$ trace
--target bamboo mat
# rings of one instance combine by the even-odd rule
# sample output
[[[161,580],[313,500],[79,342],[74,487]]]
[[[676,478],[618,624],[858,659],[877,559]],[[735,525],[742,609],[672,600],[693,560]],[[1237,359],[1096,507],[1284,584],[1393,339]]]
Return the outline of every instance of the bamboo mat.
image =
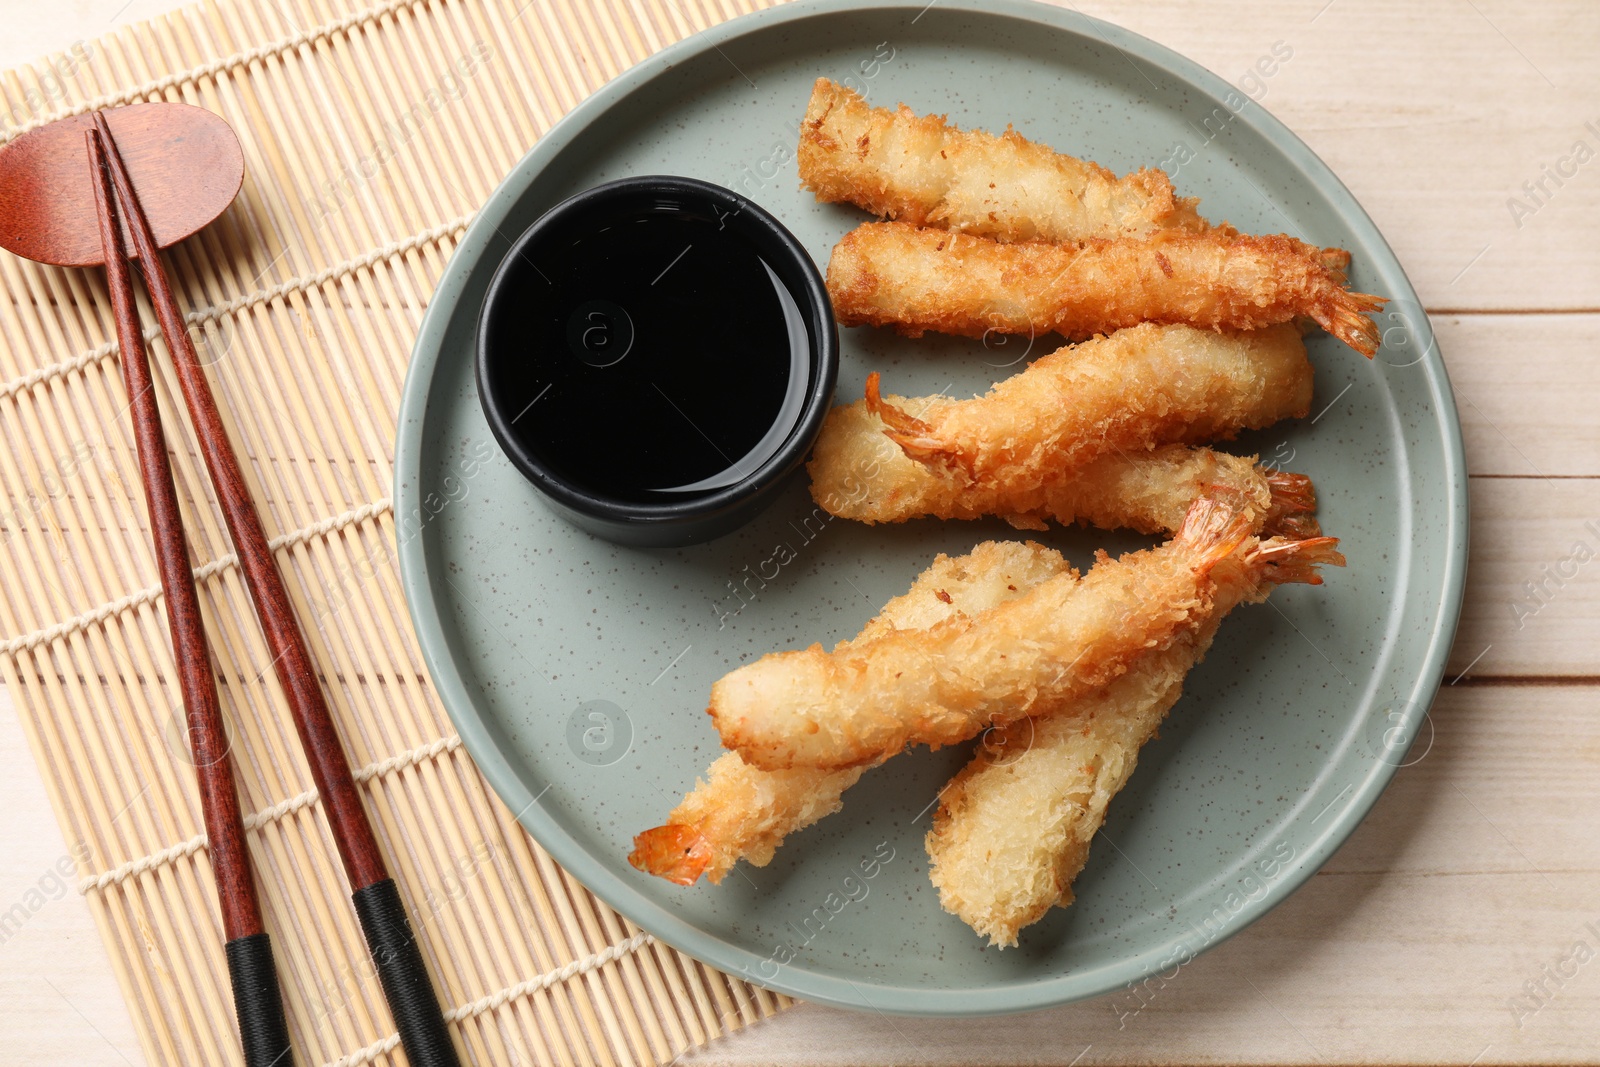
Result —
[[[766,0],[395,0],[364,7],[348,0],[205,3],[0,76],[0,140],[70,112],[153,99],[188,102],[224,115],[241,137],[248,171],[239,201],[207,231],[167,255],[298,610],[461,1050],[473,1063],[654,1064],[784,1008],[788,1000],[715,972],[656,942],[601,904],[529,839],[478,775],[429,685],[399,590],[390,499],[394,419],[412,341],[427,300],[471,213],[547,127],[597,87],[654,51]],[[239,1062],[212,883],[101,273],[43,268],[0,252],[0,632],[3,670],[151,1065]],[[266,915],[282,973],[296,1054],[302,1064],[403,1062],[296,740],[158,340],[152,356],[216,665]]]

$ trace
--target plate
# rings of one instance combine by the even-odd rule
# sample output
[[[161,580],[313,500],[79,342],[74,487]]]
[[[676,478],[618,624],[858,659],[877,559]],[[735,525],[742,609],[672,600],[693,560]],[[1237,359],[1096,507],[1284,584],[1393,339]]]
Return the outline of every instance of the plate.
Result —
[[[1071,11],[1018,2],[865,3],[836,0],[775,8],[719,25],[660,53],[598,91],[543,137],[477,214],[441,281],[420,331],[399,414],[395,498],[403,582],[431,677],[479,768],[540,845],[599,897],[662,940],[717,968],[804,999],[893,1014],[976,1015],[1040,1008],[1105,993],[1178,966],[1263,915],[1324,863],[1370,808],[1425,725],[1458,617],[1466,559],[1467,493],[1457,410],[1426,317],[1393,253],[1347,190],[1304,144],[1240,90],[1162,46]],[[513,239],[548,207],[581,188],[632,174],[679,173],[727,184],[772,210],[823,264],[835,240],[866,217],[849,207],[818,204],[798,186],[792,155],[811,82],[820,74],[846,81],[874,102],[948,114],[953,123],[1021,133],[1118,171],[1163,164],[1209,218],[1351,250],[1353,288],[1392,296],[1379,357],[1370,362],[1323,334],[1309,340],[1317,388],[1313,417],[1254,435],[1236,446],[1314,478],[1323,522],[1350,559],[1322,588],[1282,587],[1267,604],[1236,611],[1117,802],[1076,886],[1078,901],[1024,931],[1020,949],[995,951],[937,904],[922,842],[938,790],[967,757],[964,748],[907,753],[847,792],[844,811],[791,838],[765,869],[742,864],[718,886],[677,887],[634,871],[625,861],[633,833],[661,822],[720,749],[704,705],[713,680],[763,652],[846,639],[940,553],[1017,533],[998,523],[849,524],[814,509],[802,477],[751,526],[707,545],[667,552],[625,548],[588,537],[551,514],[495,447],[472,385],[472,330],[489,276]],[[844,332],[839,398],[856,399],[871,368],[897,393],[979,393],[1036,354],[1025,341],[910,340],[856,328]],[[1075,528],[1041,537],[1085,566],[1098,546],[1117,553],[1148,541]]]

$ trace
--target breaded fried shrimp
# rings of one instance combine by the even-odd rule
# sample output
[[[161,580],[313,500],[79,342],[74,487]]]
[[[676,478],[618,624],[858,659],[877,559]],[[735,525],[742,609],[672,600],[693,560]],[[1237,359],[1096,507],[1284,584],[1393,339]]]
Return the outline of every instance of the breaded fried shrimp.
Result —
[[[1379,330],[1368,314],[1383,309],[1384,298],[1349,291],[1340,272],[1327,266],[1324,251],[1287,237],[1163,231],[1141,237],[1090,241],[1078,246],[1038,242],[1006,244],[985,238],[894,222],[864,224],[844,236],[833,250],[826,276],[837,320],[844,325],[889,325],[912,337],[929,330],[965,336],[1057,333],[1077,339],[1146,322],[1180,323],[1209,330],[1249,330],[1308,317],[1369,358],[1378,350]]]
[[[1061,349],[1040,358],[981,397],[923,408],[914,401],[910,409],[879,397],[877,373],[868,377],[865,404],[886,423],[885,433],[911,457],[934,466],[957,468],[975,483],[1005,484],[1025,492],[1064,476],[1105,453],[1142,453],[1158,445],[1231,439],[1242,430],[1262,428],[1309,412],[1314,375],[1297,330],[1287,325],[1239,334],[1219,334],[1189,327],[1143,324]]]
[[[628,861],[636,868],[680,885],[691,885],[703,875],[717,884],[741,858],[758,867],[767,865],[785,836],[841,809],[843,792],[855,783],[867,768],[859,767],[829,772],[806,767],[783,770],[762,770],[746,764],[736,752],[726,752],[711,764],[704,777],[668,817],[667,823],[636,834]]]
[[[1003,725],[1106,685],[1150,649],[1164,647],[1209,614],[1213,592],[1209,571],[1250,539],[1251,521],[1217,499],[1203,497],[1192,504],[1180,529],[1167,544],[1114,559],[1103,554],[1087,575],[1067,573],[1045,581],[1024,596],[973,616],[947,620],[924,630],[889,633],[830,655],[818,645],[802,650],[770,654],[727,675],[714,684],[709,709],[725,747],[738,751],[747,762],[770,770],[804,766],[833,769],[875,764],[911,744],[947,745],[971,738],[990,725]]]
[[[685,886],[704,876],[717,884],[740,859],[764,867],[787,835],[841,809],[843,792],[855,783],[868,767],[827,770],[805,767],[774,771],[757,769],[731,751],[718,758],[664,824],[637,834],[629,860],[636,868]],[[959,558],[941,555],[917,578],[907,593],[890,601],[856,638],[837,644],[836,655],[889,634],[926,630],[950,619],[973,617],[1022,596],[1046,581],[1072,572],[1059,552],[1033,543],[987,541]],[[1291,490],[1297,504],[1310,502],[1308,496]],[[1132,673],[1149,671],[1142,658]],[[1040,717],[1053,709],[1040,708]]]
[[[881,216],[917,225],[933,225],[1008,241],[1039,240],[1074,242],[1090,238],[1144,234],[1160,228],[1204,229],[1207,225],[1194,211],[1195,200],[1175,198],[1170,178],[1158,169],[1142,169],[1120,178],[1098,164],[1059,153],[1009,130],[999,135],[950,127],[942,116],[918,116],[902,104],[897,110],[870,107],[858,94],[827,79],[817,79],[801,128],[797,159],[801,181],[823,202],[850,202]]]
[[[1052,907],[1073,902],[1072,883],[1084,864],[1092,839],[1104,821],[1108,803],[1130,778],[1140,750],[1181,694],[1185,676],[1205,654],[1223,617],[1238,603],[1263,600],[1275,585],[1290,582],[1319,583],[1317,564],[1343,565],[1332,538],[1274,539],[1259,542],[1219,563],[1209,574],[1216,588],[1208,614],[1164,649],[1152,651],[1099,692],[1057,706],[1051,714],[1004,726],[986,738],[976,755],[941,794],[941,805],[926,840],[932,877],[943,906],[997,946],[1016,945],[1019,929],[1041,918]]]
[[[786,836],[840,809],[842,793],[858,780],[866,767],[832,771],[804,768],[776,771],[757,770],[732,752],[720,756],[663,825],[637,834],[629,862],[641,870],[681,885],[693,884],[702,875],[717,884],[741,858],[757,867],[766,865]],[[915,581],[908,592],[891,600],[854,640],[839,643],[836,653],[886,633],[924,629],[947,619],[974,615],[1020,596],[1043,581],[1071,569],[1059,552],[1032,543],[986,542],[960,558],[940,555]]]
[[[884,424],[862,401],[836,408],[828,416],[809,465],[813,500],[833,515],[867,523],[893,523],[921,517],[956,519],[1002,518],[1018,529],[1046,530],[1051,522],[1109,529],[1126,528],[1149,534],[1176,531],[1190,503],[1207,492],[1227,492],[1244,514],[1278,516],[1279,525],[1315,509],[1307,478],[1260,467],[1253,459],[1202,448],[1168,444],[1146,452],[1106,454],[1065,475],[1028,488],[1010,482],[970,479],[962,471],[913,460],[883,434]],[[946,398],[907,399],[885,398],[904,410],[936,414],[940,405],[958,403]]]

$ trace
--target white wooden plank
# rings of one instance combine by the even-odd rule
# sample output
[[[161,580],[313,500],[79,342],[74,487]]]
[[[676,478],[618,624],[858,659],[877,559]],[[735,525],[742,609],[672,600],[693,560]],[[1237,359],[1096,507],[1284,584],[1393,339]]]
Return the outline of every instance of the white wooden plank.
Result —
[[[86,901],[76,890],[75,862],[50,805],[9,693],[0,686],[0,809],[7,813],[6,846],[0,868],[0,1022],[8,1036],[0,1062],[38,1064],[145,1064],[127,1007]]]
[[[1600,476],[1600,359],[1595,358],[1595,339],[1600,336],[1600,314],[1540,315],[1433,315],[1435,333],[1454,388],[1466,446],[1468,471],[1474,475],[1545,477]]]
[[[1600,677],[1600,647],[1595,620],[1600,620],[1600,479],[1472,479],[1473,510],[1468,587],[1459,630],[1450,661],[1449,678],[1469,668],[1474,676],[1530,675]]]

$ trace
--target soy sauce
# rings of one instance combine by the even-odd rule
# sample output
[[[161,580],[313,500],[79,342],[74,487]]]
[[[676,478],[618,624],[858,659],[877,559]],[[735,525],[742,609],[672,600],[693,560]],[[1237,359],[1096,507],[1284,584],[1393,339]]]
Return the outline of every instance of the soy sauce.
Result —
[[[738,211],[688,197],[653,196],[577,218],[526,249],[505,283],[523,298],[498,309],[489,326],[498,361],[490,371],[513,416],[510,429],[554,474],[575,485],[625,500],[656,503],[687,499],[741,483],[779,451],[800,421],[811,376],[810,342],[798,301],[742,229]]]

